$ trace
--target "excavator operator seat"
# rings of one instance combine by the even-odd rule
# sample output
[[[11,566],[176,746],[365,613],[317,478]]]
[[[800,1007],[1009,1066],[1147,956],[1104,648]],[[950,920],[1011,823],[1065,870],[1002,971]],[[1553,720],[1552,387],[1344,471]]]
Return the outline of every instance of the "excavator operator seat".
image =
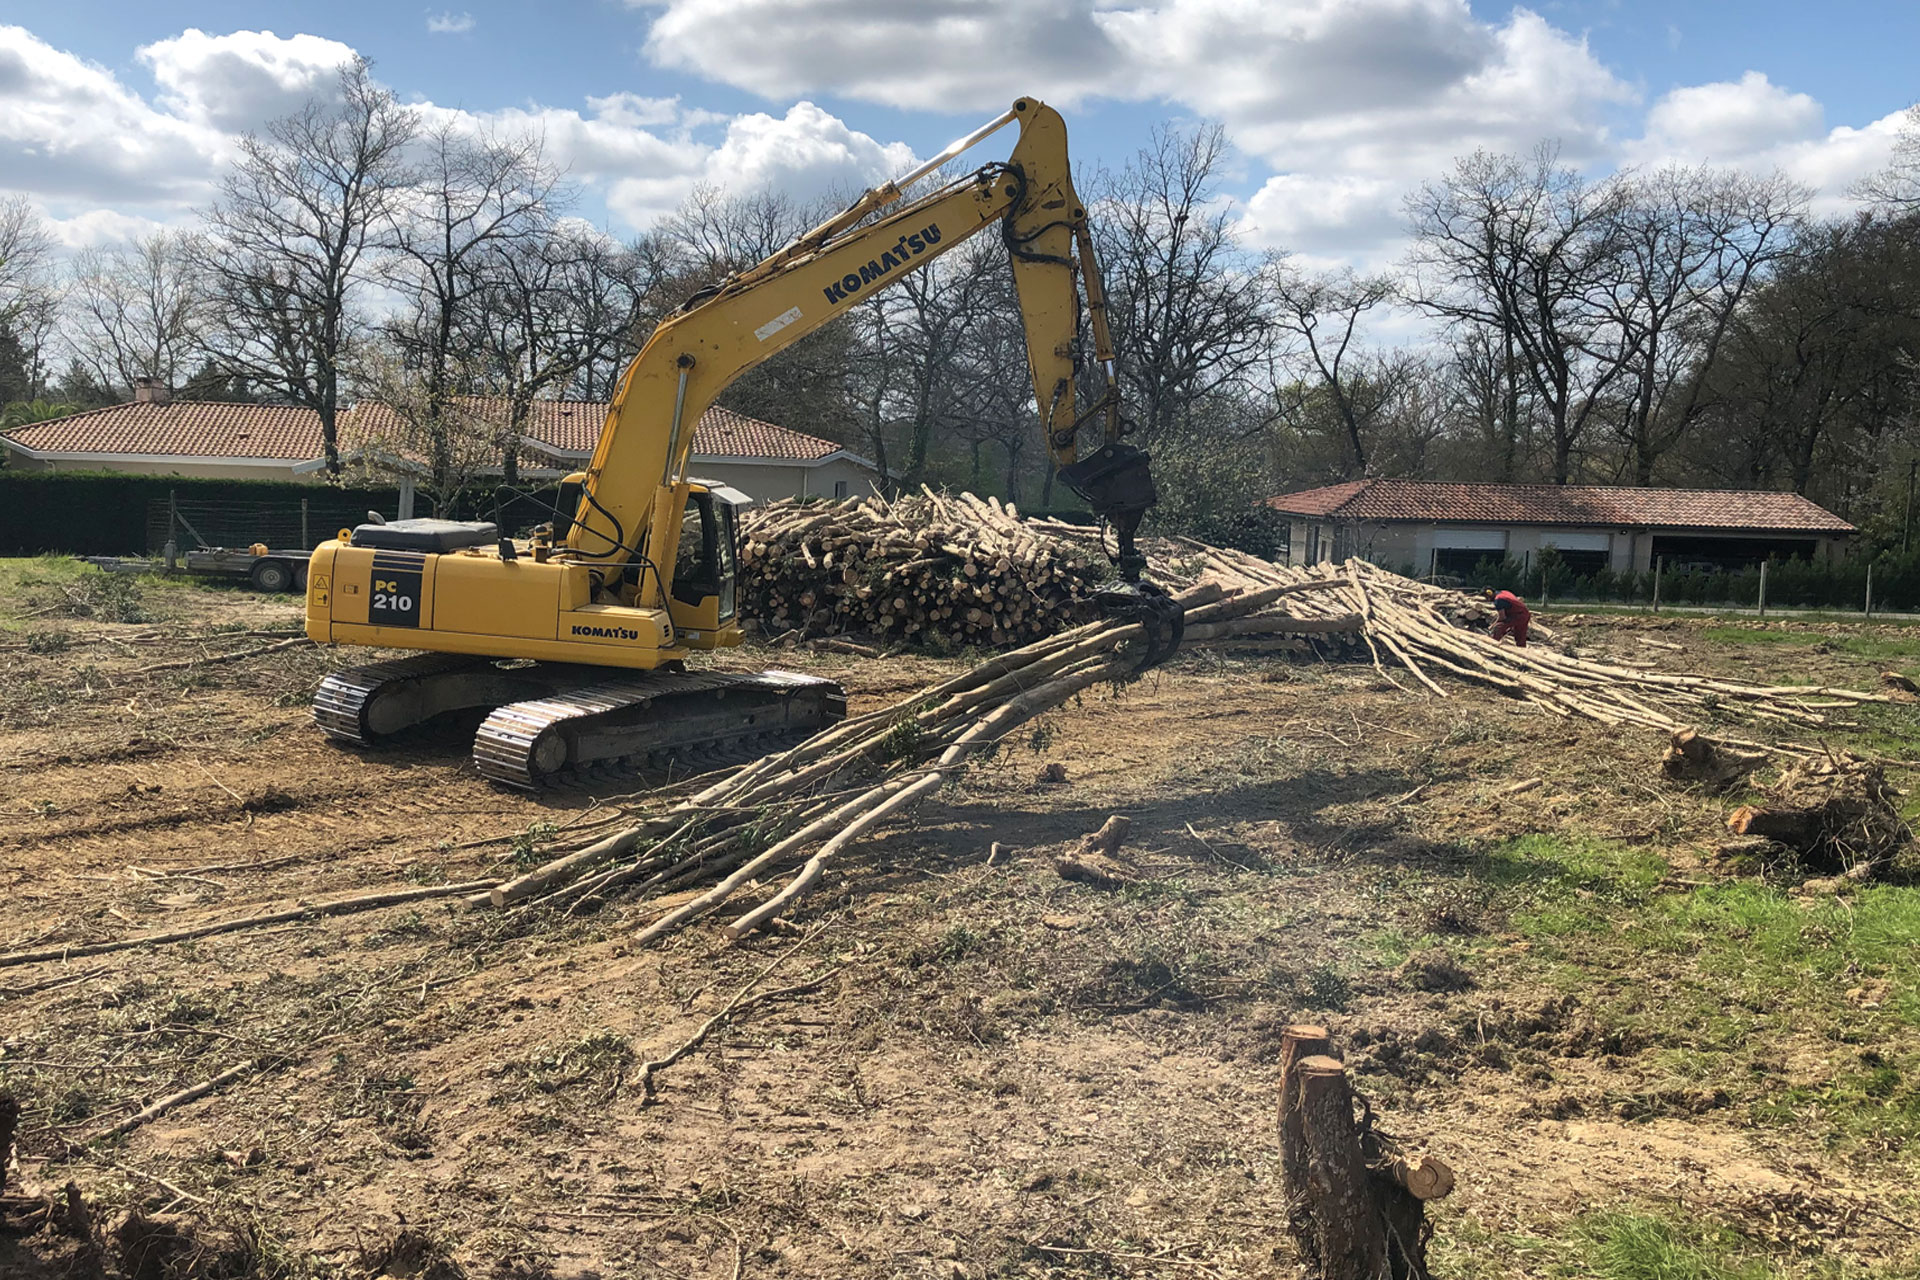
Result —
[[[390,521],[384,524],[361,524],[352,531],[350,545],[359,548],[441,554],[469,547],[493,544],[497,538],[497,526],[490,522],[465,522],[427,518]]]

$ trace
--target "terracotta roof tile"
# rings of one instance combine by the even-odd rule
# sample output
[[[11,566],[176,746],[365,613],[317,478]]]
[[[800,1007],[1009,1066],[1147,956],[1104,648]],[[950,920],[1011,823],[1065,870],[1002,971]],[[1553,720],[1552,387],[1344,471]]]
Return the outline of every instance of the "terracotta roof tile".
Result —
[[[318,415],[303,407],[172,400],[165,403],[126,403],[8,431],[5,438],[35,452],[137,455],[188,458],[237,457],[307,461],[321,456],[322,444]],[[811,462],[841,450],[841,445],[713,406],[700,418],[694,441],[694,457],[746,457]],[[590,454],[596,444],[610,407],[604,402],[539,400],[533,406],[528,435],[568,454]],[[372,428],[388,410],[378,403],[363,403],[342,417],[342,438],[349,448],[356,431]],[[484,408],[497,405],[504,419],[505,400],[474,400]]]
[[[834,442],[760,421],[715,404],[704,412],[696,429],[693,450],[695,457],[749,457],[812,462],[844,448]],[[528,435],[555,448],[577,454],[590,454],[597,444],[610,408],[609,403],[565,400],[539,400],[532,405]],[[505,401],[491,401],[499,406],[498,412],[504,418],[506,411]]]
[[[1405,480],[1375,479],[1331,485],[1268,499],[1269,506],[1288,514],[1358,521],[1464,522],[1498,524],[1609,526],[1851,533],[1855,527],[1799,494],[1777,492],[1536,485],[1452,484]]]
[[[299,407],[192,401],[172,401],[164,403],[128,403],[34,424],[6,433],[6,438],[36,452],[307,460],[321,454],[321,433],[317,414]]]

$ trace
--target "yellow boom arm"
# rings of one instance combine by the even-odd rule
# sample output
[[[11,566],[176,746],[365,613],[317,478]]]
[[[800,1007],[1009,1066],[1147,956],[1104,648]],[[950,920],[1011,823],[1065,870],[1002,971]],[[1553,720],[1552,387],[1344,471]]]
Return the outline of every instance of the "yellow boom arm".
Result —
[[[587,471],[580,506],[561,555],[613,567],[643,555],[654,571],[638,575],[634,605],[663,607],[673,574],[695,423],[736,377],[844,313],[859,301],[997,223],[1010,252],[1039,412],[1049,452],[1064,482],[1082,494],[1122,534],[1122,573],[1137,575],[1131,535],[1154,496],[1144,453],[1120,441],[1112,349],[1104,312],[1104,294],[1082,203],[1071,185],[1065,125],[1057,113],[1034,99],[1021,99],[1002,117],[956,143],[910,176],[867,192],[844,211],[704,296],[697,297],[658,326],[622,379]],[[1104,414],[1103,444],[1094,455],[1079,457],[1073,352],[1082,314],[1075,270],[1084,282],[1096,355],[1107,387],[1089,415]],[[992,132],[1017,120],[1021,134],[1012,155],[871,222],[865,220],[901,200],[901,191]]]

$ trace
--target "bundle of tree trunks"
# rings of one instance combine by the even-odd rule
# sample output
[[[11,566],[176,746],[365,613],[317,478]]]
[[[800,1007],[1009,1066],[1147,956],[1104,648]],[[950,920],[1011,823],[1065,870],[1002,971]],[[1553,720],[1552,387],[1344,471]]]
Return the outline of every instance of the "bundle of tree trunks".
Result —
[[[1816,685],[1758,686],[1708,676],[1624,666],[1578,658],[1547,645],[1518,646],[1454,622],[1464,595],[1396,575],[1360,560],[1302,568],[1279,566],[1240,552],[1187,543],[1188,559],[1169,564],[1250,593],[1320,583],[1338,584],[1341,591],[1303,596],[1295,609],[1304,615],[1337,610],[1357,612],[1364,621],[1360,637],[1384,679],[1438,698],[1451,695],[1434,677],[1444,674],[1475,685],[1494,688],[1562,717],[1585,717],[1609,725],[1642,727],[1673,735],[1711,714],[1818,729],[1832,724],[1830,711],[1892,701],[1893,695]],[[1820,754],[1820,748],[1790,741],[1766,744],[1718,736],[1726,747],[1794,754]],[[1415,684],[1404,685],[1395,672],[1404,671]]]
[[[796,632],[805,637],[856,634],[938,648],[1026,644],[1091,619],[1090,592],[1112,573],[1096,550],[1034,533],[1010,505],[968,494],[923,493],[890,500],[878,495],[836,502],[787,500],[750,511],[744,522],[741,555],[742,610],[772,639]]]
[[[616,833],[568,851],[539,868],[495,887],[481,900],[498,908],[543,902],[573,909],[618,891],[655,904],[638,939],[648,943],[743,898],[754,900],[724,927],[736,939],[763,928],[816,889],[829,874],[859,874],[844,867],[842,855],[876,826],[901,814],[994,749],[1018,726],[1094,686],[1125,682],[1155,647],[1143,623],[1121,619],[1083,624],[1001,655],[885,709],[848,719],[784,753],[765,757],[667,810]],[[1362,620],[1349,610],[1315,608],[1305,617],[1298,602],[1335,590],[1329,583],[1255,592],[1208,582],[1185,588],[1175,597],[1186,607],[1185,647],[1358,631]]]
[[[1092,687],[1130,680],[1157,646],[1141,622],[1119,619],[1080,623],[1007,652],[887,708],[842,721],[789,751],[754,762],[674,806],[495,887],[481,900],[499,908],[544,903],[575,909],[615,892],[640,897],[651,917],[638,936],[649,942],[717,911],[736,910],[724,932],[737,939],[769,925],[833,875],[857,875],[842,856],[864,836],[963,773],[1020,725]],[[1770,688],[1586,662],[1544,647],[1519,648],[1454,624],[1449,611],[1462,597],[1358,562],[1293,569],[1193,541],[1165,540],[1147,545],[1153,579],[1172,588],[1186,610],[1184,648],[1234,648],[1295,643],[1303,638],[1348,637],[1387,681],[1407,691],[1448,697],[1441,674],[1527,700],[1556,715],[1679,731],[1675,707],[1695,716],[1709,705],[1796,724],[1823,725],[1826,709],[1888,696],[1808,686]],[[882,529],[900,504],[865,500],[814,509],[783,504],[754,524],[755,558],[812,554],[823,568],[827,553],[852,550],[806,540],[828,527]],[[1019,523],[1007,510],[966,500],[996,543],[941,540],[939,553],[958,565],[966,547],[991,545],[1013,565]],[[1059,536],[1029,522],[1028,537],[1084,545],[1099,534],[1081,529]],[[961,500],[928,498],[918,520],[953,519]],[[1032,563],[1072,561],[1043,547],[1032,547]],[[1722,737],[1733,749],[1758,746]]]

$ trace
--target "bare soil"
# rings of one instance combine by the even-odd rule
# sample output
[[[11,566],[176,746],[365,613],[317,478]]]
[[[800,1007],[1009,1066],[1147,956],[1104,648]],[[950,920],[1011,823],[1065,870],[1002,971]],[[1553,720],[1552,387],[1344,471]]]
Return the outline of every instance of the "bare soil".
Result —
[[[700,926],[649,949],[630,937],[657,909],[618,899],[583,917],[470,909],[452,899],[0,971],[0,1081],[23,1101],[22,1174],[53,1186],[73,1179],[95,1203],[244,1224],[264,1273],[729,1277],[1300,1275],[1284,1230],[1271,1111],[1280,1028],[1299,1019],[1328,1024],[1388,1131],[1453,1163],[1461,1189],[1436,1209],[1437,1253],[1460,1275],[1546,1274],[1514,1240],[1550,1240],[1581,1213],[1628,1204],[1730,1224],[1788,1274],[1830,1255],[1875,1271],[1913,1265],[1913,1163],[1902,1136],[1755,1117],[1776,1090],[1680,1069],[1686,1029],[1664,1002],[1692,979],[1686,954],[1568,958],[1540,926],[1535,882],[1488,870],[1516,840],[1597,841],[1657,864],[1641,903],[1746,872],[1715,862],[1726,801],[1660,783],[1660,740],[1547,717],[1478,689],[1415,698],[1363,667],[1190,655],[1116,694],[1087,695],[861,852],[783,933],[734,946]],[[0,639],[0,950],[117,939],[379,889],[499,877],[560,838],[647,803],[601,790],[521,797],[475,776],[460,725],[367,753],[328,745],[308,723],[306,697],[329,666],[367,657],[299,647],[248,660],[152,672],[142,668],[274,642],[229,633],[297,628],[294,603],[225,590],[170,592],[158,622],[33,619]],[[1874,684],[1890,659],[1811,641],[1727,646],[1702,622],[1587,617],[1560,622],[1560,641],[1593,652],[1758,678]],[[1881,981],[1852,1043],[1810,1029],[1763,1046],[1785,1083],[1820,1082],[1864,1042],[1913,1047],[1897,998],[1912,973]],[[960,669],[961,661],[746,651],[727,665],[797,667],[843,680],[859,712]],[[1135,820],[1128,850],[1145,883],[1115,892],[1059,879],[1049,859],[1116,812]],[[758,989],[819,984],[753,1008],[659,1077],[650,1106],[634,1082],[640,1063],[671,1052],[777,959]],[[260,1069],[117,1140],[88,1139],[143,1105],[251,1058]],[[0,1242],[0,1274],[59,1275],[63,1257],[47,1242]],[[1833,633],[1901,647],[1910,631],[1862,626]]]

